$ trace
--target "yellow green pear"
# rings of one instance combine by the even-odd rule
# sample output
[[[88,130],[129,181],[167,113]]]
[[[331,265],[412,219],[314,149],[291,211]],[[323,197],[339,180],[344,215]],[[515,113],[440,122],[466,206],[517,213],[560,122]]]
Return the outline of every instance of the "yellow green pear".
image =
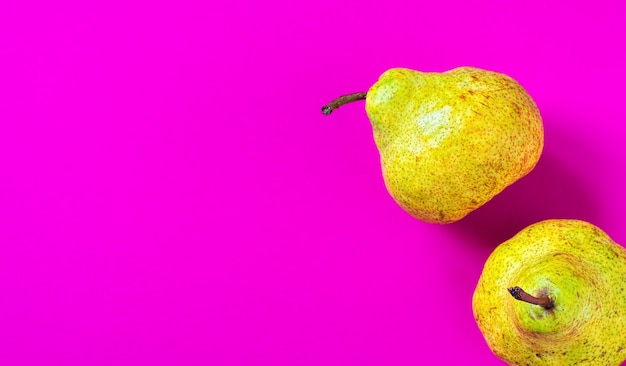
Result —
[[[539,160],[544,142],[542,119],[536,104],[524,88],[512,78],[504,74],[471,67],[461,67],[445,72],[423,72],[402,68],[388,69],[367,92],[356,93],[340,97],[321,109],[326,116],[343,104],[365,98],[365,109],[373,128],[374,139],[380,154],[384,182],[390,194],[403,209],[416,218],[431,223],[448,223],[457,221],[484,204],[505,188],[530,172]]]
[[[587,222],[575,220],[547,220],[529,226],[507,241],[497,247],[487,259],[473,296],[473,313],[478,326],[494,354],[511,365],[620,365],[626,358],[626,250],[599,228]]]

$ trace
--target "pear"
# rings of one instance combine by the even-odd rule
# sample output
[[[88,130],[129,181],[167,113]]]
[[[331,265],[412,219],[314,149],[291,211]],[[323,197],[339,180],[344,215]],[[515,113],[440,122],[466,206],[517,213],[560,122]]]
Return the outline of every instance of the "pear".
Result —
[[[542,119],[536,104],[524,88],[512,78],[504,74],[471,67],[462,67],[439,73],[421,72],[403,68],[388,69],[368,91],[341,96],[321,109],[327,115],[344,104],[365,98],[366,112],[373,128],[374,139],[380,154],[383,177],[387,190],[400,207],[416,218],[429,223],[448,223],[456,221],[487,202],[504,189],[530,172],[539,160],[544,142]]]
[[[473,296],[472,308],[475,320],[487,343],[495,355],[512,365],[620,365],[626,358],[626,250],[599,228],[587,222],[575,220],[546,220],[527,227],[512,238],[498,246],[487,259]]]

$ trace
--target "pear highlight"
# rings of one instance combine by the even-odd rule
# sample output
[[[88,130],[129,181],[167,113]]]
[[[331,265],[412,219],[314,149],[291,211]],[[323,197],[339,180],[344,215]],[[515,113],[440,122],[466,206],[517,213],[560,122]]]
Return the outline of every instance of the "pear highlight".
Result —
[[[375,84],[366,92],[350,94],[336,99],[321,109],[325,115],[347,103],[365,99],[365,110],[373,128],[374,141],[380,153],[382,173],[387,190],[400,207],[416,218],[429,223],[449,223],[459,220],[487,202],[504,189],[530,172],[539,160],[543,148],[544,136],[541,115],[533,99],[520,84],[507,75],[472,67],[461,67],[441,73],[428,73],[402,68],[394,68],[383,73]]]
[[[474,317],[487,343],[496,356],[512,365],[544,364],[549,365],[620,365],[626,358],[626,249],[616,243],[598,227],[583,221],[573,220],[546,220],[530,226],[496,248],[487,260],[474,293],[472,304]]]

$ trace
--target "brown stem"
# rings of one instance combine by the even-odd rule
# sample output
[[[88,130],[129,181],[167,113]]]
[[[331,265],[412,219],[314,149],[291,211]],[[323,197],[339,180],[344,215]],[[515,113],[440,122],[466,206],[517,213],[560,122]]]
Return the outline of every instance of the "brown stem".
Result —
[[[366,99],[366,92],[357,92],[359,93],[354,93],[342,96],[337,98],[322,108],[322,113],[325,115],[331,115],[332,111],[344,105],[355,101],[362,100]]]
[[[522,301],[532,304],[541,306],[546,309],[550,309],[554,307],[554,301],[546,295],[542,295],[541,297],[535,297],[529,294],[519,287],[514,287],[508,288],[509,293],[516,299]]]

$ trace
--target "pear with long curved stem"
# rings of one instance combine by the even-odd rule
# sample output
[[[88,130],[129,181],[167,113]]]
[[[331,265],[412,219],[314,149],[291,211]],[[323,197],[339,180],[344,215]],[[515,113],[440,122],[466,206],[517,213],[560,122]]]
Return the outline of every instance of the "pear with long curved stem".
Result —
[[[334,100],[330,103],[322,108],[322,113],[325,115],[329,115],[336,109],[343,105],[360,100],[365,100],[367,93],[365,92],[358,92],[339,97]]]
[[[497,356],[512,365],[544,364],[549,365],[620,365],[626,358],[626,249],[612,241],[608,235],[594,225],[579,220],[548,220],[530,226],[496,248],[487,260],[473,296],[472,306],[475,319],[489,346]]]
[[[519,83],[507,75],[471,67],[462,67],[441,73],[429,73],[400,68],[391,69],[382,74],[378,81],[367,91],[341,96],[322,108],[322,113],[328,115],[343,105],[365,99],[365,109],[373,128],[375,142],[379,151],[384,182],[390,194],[403,209],[416,218],[430,223],[448,223],[457,221],[484,204],[504,189],[530,172],[537,163],[543,149],[543,128],[541,116],[535,102]]]

